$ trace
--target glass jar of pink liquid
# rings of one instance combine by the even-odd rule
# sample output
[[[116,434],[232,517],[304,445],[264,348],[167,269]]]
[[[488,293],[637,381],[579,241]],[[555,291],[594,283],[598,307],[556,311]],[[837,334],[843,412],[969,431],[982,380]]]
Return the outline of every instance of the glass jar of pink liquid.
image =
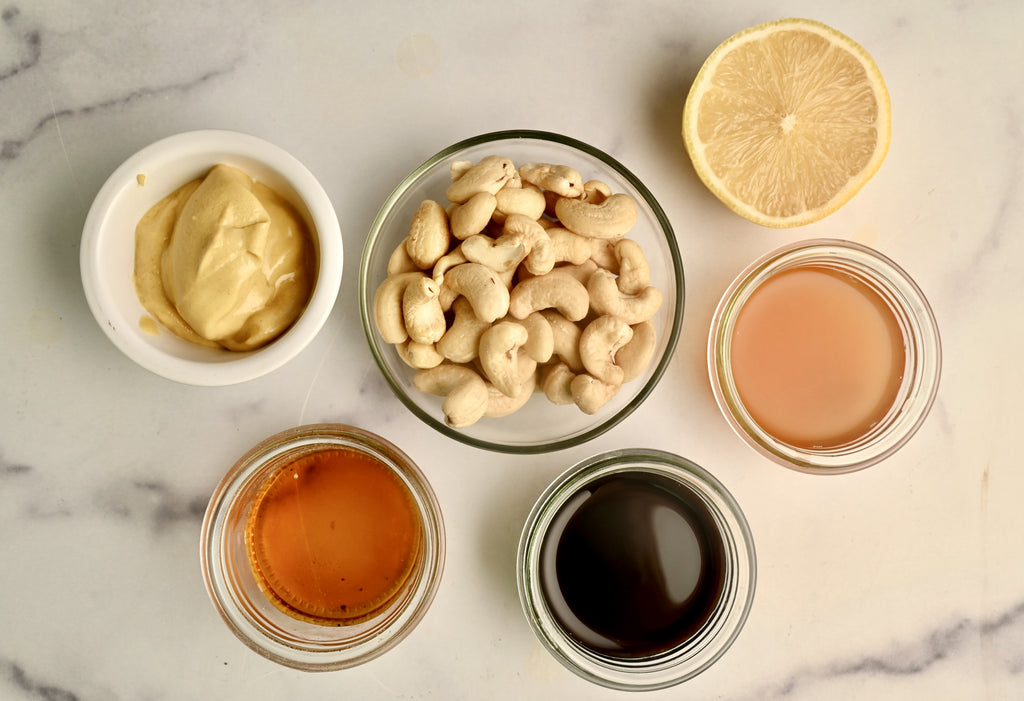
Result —
[[[708,350],[709,373],[715,398],[733,429],[755,450],[781,465],[805,472],[831,474],[858,470],[881,461],[904,445],[923,423],[937,393],[941,364],[941,343],[934,315],[922,291],[904,270],[888,258],[867,246],[844,240],[816,239],[784,246],[756,260],[743,271],[726,291],[713,317]]]

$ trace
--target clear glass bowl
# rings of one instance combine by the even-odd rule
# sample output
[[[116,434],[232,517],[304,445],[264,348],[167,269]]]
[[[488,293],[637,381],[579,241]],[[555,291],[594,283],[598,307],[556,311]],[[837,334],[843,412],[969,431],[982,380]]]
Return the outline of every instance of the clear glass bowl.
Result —
[[[439,152],[417,168],[389,195],[372,225],[362,254],[359,289],[362,323],[373,357],[394,393],[417,417],[444,435],[478,448],[511,453],[536,453],[559,450],[585,442],[607,431],[631,414],[653,390],[669,364],[681,331],[684,302],[684,273],[675,235],[666,215],[645,184],[611,156],[591,146],[562,135],[535,131],[518,130],[483,134],[455,144]],[[415,211],[424,199],[434,199],[446,205],[445,191],[450,182],[450,163],[459,160],[477,161],[488,155],[506,156],[516,164],[540,162],[572,166],[586,179],[601,179],[615,191],[628,193],[636,200],[639,217],[629,236],[642,246],[651,268],[651,284],[659,288],[665,300],[654,320],[658,343],[652,360],[641,377],[625,384],[617,396],[594,415],[586,415],[574,406],[554,406],[539,392],[517,413],[501,418],[485,418],[466,428],[456,429],[446,425],[441,407],[442,398],[422,393],[413,386],[414,371],[400,358],[395,348],[382,340],[374,327],[372,308],[374,292],[387,275],[388,258],[407,234]]]
[[[691,461],[671,453],[644,449],[626,449],[596,455],[567,470],[544,491],[529,515],[520,540],[517,561],[518,594],[525,614],[538,639],[560,663],[581,677],[602,686],[635,691],[665,688],[690,679],[708,668],[726,652],[741,631],[753,603],[756,581],[756,558],[752,536],[743,513],[731,494],[713,475]],[[667,650],[638,657],[622,657],[600,652],[583,644],[560,624],[544,586],[544,547],[547,534],[565,521],[563,507],[570,508],[593,484],[606,478],[621,475],[659,478],[676,484],[689,501],[700,504],[713,522],[724,553],[719,593],[702,625],[686,639]]]
[[[427,610],[440,583],[445,557],[445,532],[439,505],[427,480],[409,456],[383,438],[354,427],[335,424],[319,424],[294,428],[270,437],[247,452],[224,477],[211,498],[202,526],[201,547],[202,573],[211,601],[234,634],[252,650],[282,665],[308,671],[325,671],[352,667],[374,659],[399,643],[415,628]],[[371,617],[346,625],[329,626],[305,621],[286,615],[264,595],[253,572],[247,552],[246,532],[253,503],[268,480],[286,465],[309,453],[341,447],[368,455],[390,468],[412,494],[422,528],[422,542],[411,573],[397,594]]]
[[[847,473],[873,465],[893,454],[913,436],[929,413],[938,389],[941,366],[941,342],[935,318],[924,294],[906,272],[891,260],[873,249],[853,242],[835,239],[813,239],[783,246],[757,259],[740,273],[724,294],[713,317],[708,344],[708,360],[710,380],[717,403],[732,428],[753,449],[777,463],[802,472],[820,474]],[[895,400],[882,418],[864,434],[837,445],[810,448],[792,445],[774,436],[758,424],[744,405],[736,386],[730,360],[733,333],[738,316],[745,303],[762,283],[782,271],[809,265],[834,270],[854,278],[875,292],[893,313],[904,339],[904,372]]]

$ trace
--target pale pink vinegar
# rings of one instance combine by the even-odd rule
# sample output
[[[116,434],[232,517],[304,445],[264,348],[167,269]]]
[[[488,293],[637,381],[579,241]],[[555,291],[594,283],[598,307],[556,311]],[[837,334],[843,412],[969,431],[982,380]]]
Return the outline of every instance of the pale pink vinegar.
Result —
[[[821,265],[805,265],[781,271],[763,282],[744,303],[733,329],[730,360],[734,382],[741,401],[755,422],[778,440],[799,448],[829,448],[857,439],[881,421],[897,397],[902,382],[905,360],[904,337],[895,314],[878,293],[852,275]]]

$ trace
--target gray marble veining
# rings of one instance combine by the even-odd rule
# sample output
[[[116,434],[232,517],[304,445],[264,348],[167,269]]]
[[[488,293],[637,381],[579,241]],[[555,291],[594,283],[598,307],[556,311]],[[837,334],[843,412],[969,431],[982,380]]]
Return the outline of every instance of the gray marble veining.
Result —
[[[0,4],[0,375],[0,699],[70,701],[288,698],[605,699],[635,697],[590,685],[560,667],[533,637],[514,595],[515,542],[534,498],[566,466],[593,453],[635,443],[681,453],[710,469],[732,490],[750,521],[758,551],[758,587],[753,612],[737,642],[712,668],[680,687],[647,695],[657,699],[807,700],[1024,700],[1024,515],[1019,506],[1024,480],[1015,440],[1024,417],[1024,328],[1021,324],[1024,196],[1024,82],[1023,5],[1015,0],[889,3],[798,2],[781,10],[745,0],[728,5],[654,0],[639,3],[523,2],[486,11],[474,3],[174,2],[48,1]],[[626,422],[580,449],[530,457],[489,454],[458,445],[429,431],[389,392],[362,338],[356,299],[359,253],[377,210],[398,181],[424,158],[473,133],[519,127],[563,132],[616,154],[652,188],[677,231],[687,274],[685,328],[673,365],[644,407]],[[125,156],[161,137],[201,127],[254,133],[289,150],[320,179],[337,209],[345,241],[345,276],[333,315],[310,349],[268,377],[225,389],[176,386],[135,367],[108,342],[89,313],[77,274],[78,241],[91,198]],[[199,569],[199,533],[208,498],[225,471],[252,445],[283,428],[316,421],[350,422],[393,439],[420,464],[438,493],[448,529],[447,569],[438,597],[418,629],[393,652],[354,670],[313,676],[265,662],[233,637],[207,599]],[[763,461],[732,435],[714,405],[706,379],[706,327],[724,285],[752,259],[784,242],[841,235],[876,247],[905,267],[927,293],[943,334],[944,374],[936,407],[917,436],[884,464],[838,479],[801,476]],[[819,18],[861,42],[879,63],[894,102],[893,145],[879,173],[846,207],[820,222],[792,231],[767,231],[730,213],[698,182],[681,143],[679,119],[689,84],[707,53],[728,35],[778,12]]]

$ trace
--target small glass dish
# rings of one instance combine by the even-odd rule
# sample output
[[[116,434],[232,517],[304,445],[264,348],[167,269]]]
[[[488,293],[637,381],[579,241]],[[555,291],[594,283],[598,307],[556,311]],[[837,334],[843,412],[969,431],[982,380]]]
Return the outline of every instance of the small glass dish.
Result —
[[[752,606],[756,582],[756,555],[748,523],[734,498],[716,478],[695,463],[671,453],[643,448],[606,452],[580,462],[557,478],[541,495],[529,515],[520,540],[517,559],[517,585],[524,613],[539,640],[560,663],[581,677],[599,685],[622,690],[652,690],[676,685],[701,673],[719,659],[739,635]],[[573,582],[573,574],[584,571],[595,576]],[[587,547],[579,549],[581,534],[592,536]],[[574,525],[588,521],[593,533]],[[654,622],[646,627],[630,622],[646,620]],[[629,521],[616,524],[615,513]],[[651,601],[660,602],[657,609],[646,606]]]
[[[398,644],[415,628],[430,606],[441,579],[445,556],[445,534],[439,504],[426,478],[408,456],[390,442],[363,429],[337,424],[318,424],[293,428],[272,436],[249,450],[228,472],[214,492],[204,518],[201,539],[201,567],[207,591],[218,612],[235,635],[251,649],[276,663],[306,671],[327,671],[352,667],[376,658]],[[264,592],[265,579],[261,581],[254,572],[251,516],[253,508],[275,476],[297,462],[321,452],[341,450],[356,453],[381,466],[407,490],[420,531],[410,571],[397,591],[373,611],[349,621],[324,624],[289,615]]]
[[[501,452],[525,454],[553,451],[575,446],[604,433],[630,415],[649,396],[667,368],[680,335],[684,303],[684,274],[676,238],[667,216],[646,186],[612,156],[570,137],[539,131],[517,130],[482,134],[447,147],[416,168],[387,198],[370,229],[361,260],[359,290],[363,328],[374,359],[394,393],[413,414],[440,433],[471,446]],[[609,185],[612,191],[630,194],[637,204],[638,220],[627,236],[640,243],[651,269],[651,284],[660,290],[664,300],[654,319],[657,339],[654,355],[641,376],[625,384],[616,396],[594,414],[585,414],[574,406],[553,405],[538,391],[523,408],[509,416],[482,419],[464,429],[447,426],[441,406],[442,398],[420,392],[413,385],[414,370],[403,361],[394,345],[385,342],[377,332],[372,315],[375,290],[387,276],[389,258],[408,233],[416,210],[426,198],[446,203],[445,192],[451,181],[451,164],[456,161],[477,161],[489,155],[508,157],[517,166],[530,162],[571,166],[586,180],[597,179]]]
[[[708,345],[708,364],[712,390],[722,413],[736,433],[756,451],[780,465],[806,473],[837,474],[859,470],[875,464],[896,452],[914,435],[928,414],[938,390],[941,366],[941,342],[935,318],[923,292],[903,269],[878,251],[858,243],[836,239],[814,239],[785,245],[760,257],[739,274],[722,297],[712,320]],[[772,419],[763,413],[760,423],[750,410],[751,394],[745,404],[736,380],[734,355],[735,335],[738,318],[755,293],[768,282],[795,271],[821,271],[854,288],[877,309],[877,321],[894,329],[891,346],[894,358],[887,390],[877,395],[885,399],[863,415],[859,424],[850,423],[851,430],[830,440],[782,438],[763,426]],[[830,362],[836,367],[859,347],[852,343],[840,348],[834,344]],[[861,389],[876,380],[870,371],[869,353],[862,353],[857,362],[861,364]],[[830,314],[845,321],[848,307],[828,307]],[[864,396],[851,394],[842,401],[851,407]],[[832,420],[824,411],[815,412],[823,421]],[[807,365],[799,370],[803,376],[812,376]],[[798,396],[797,390],[791,388],[789,395]],[[863,318],[849,315],[859,324]],[[853,340],[867,336],[859,333]]]

